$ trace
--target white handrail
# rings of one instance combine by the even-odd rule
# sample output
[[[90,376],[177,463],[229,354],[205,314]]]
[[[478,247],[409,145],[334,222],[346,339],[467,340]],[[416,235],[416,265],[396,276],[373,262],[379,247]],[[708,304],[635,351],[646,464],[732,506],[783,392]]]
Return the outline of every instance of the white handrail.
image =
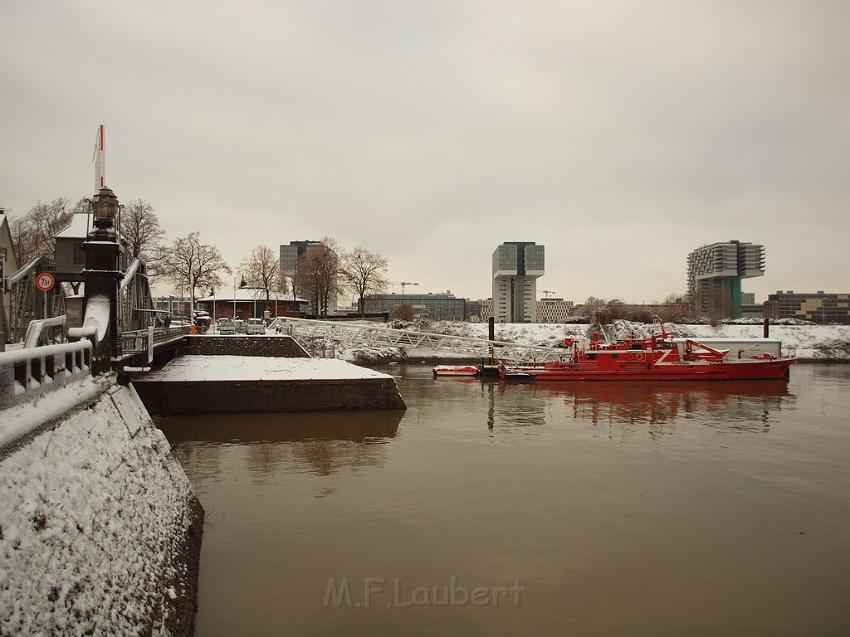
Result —
[[[563,356],[564,350],[560,348],[521,344],[502,341],[490,341],[486,339],[407,330],[400,330],[371,323],[367,324],[287,317],[278,317],[269,324],[269,330],[288,324],[304,336],[324,337],[346,345],[375,345],[421,347],[452,350],[483,357],[489,355],[490,345],[494,348],[498,357],[519,360],[532,360],[539,361],[556,360]]]
[[[48,392],[71,381],[92,375],[92,359],[93,345],[91,341],[83,340],[31,348],[24,348],[0,353],[0,407],[7,407],[27,400],[29,396]]]

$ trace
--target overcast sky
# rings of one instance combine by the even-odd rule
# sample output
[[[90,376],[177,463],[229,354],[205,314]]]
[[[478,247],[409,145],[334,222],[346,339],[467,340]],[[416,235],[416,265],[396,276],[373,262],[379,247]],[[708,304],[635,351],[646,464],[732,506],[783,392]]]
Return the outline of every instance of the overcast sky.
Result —
[[[546,273],[537,286],[578,302],[590,295],[649,302],[685,288],[685,255],[698,245],[734,238],[766,245],[767,275],[743,283],[760,300],[775,289],[850,291],[850,35],[850,2],[813,2],[498,2],[358,1],[252,2],[52,2],[0,0],[0,205],[23,214],[39,199],[90,197],[94,181],[91,154],[98,123],[107,125],[107,182],[124,202],[141,197],[153,203],[170,238],[197,230],[236,267],[253,246],[332,236],[344,247],[364,246],[389,258],[391,281],[418,281],[418,291],[446,291],[474,298],[490,296],[491,253],[501,241],[532,240],[546,245]]]

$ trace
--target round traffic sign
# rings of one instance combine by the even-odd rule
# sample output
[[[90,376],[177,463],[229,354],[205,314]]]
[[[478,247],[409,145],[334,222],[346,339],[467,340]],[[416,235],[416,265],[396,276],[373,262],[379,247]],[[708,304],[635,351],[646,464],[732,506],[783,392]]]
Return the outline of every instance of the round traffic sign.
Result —
[[[41,273],[36,276],[35,283],[36,287],[40,290],[46,292],[50,290],[54,287],[55,283],[55,278],[53,274],[49,273]]]

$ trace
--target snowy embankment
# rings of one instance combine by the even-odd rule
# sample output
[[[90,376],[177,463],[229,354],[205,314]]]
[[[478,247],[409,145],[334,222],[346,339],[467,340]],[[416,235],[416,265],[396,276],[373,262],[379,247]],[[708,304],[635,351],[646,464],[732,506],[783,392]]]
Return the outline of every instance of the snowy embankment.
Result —
[[[795,355],[802,360],[835,361],[850,361],[850,326],[840,325],[819,325],[790,322],[783,324],[770,324],[769,329],[769,338],[781,341],[783,354]],[[721,323],[716,326],[697,324],[664,324],[667,331],[678,337],[707,338],[761,338],[763,334],[763,324],[729,323]],[[631,331],[642,336],[659,330],[659,326],[621,321],[616,321],[613,326],[613,337],[624,337]]]
[[[186,476],[171,455],[169,444],[153,423],[133,388],[114,386],[87,407],[70,412],[52,430],[44,431],[0,460],[0,634],[181,634],[189,631],[194,617],[196,561],[202,513]]]
[[[829,326],[788,322],[784,324],[770,324],[770,338],[781,340],[783,353],[792,354],[803,360],[832,361],[850,361],[850,326]],[[570,323],[566,324],[496,324],[494,337],[499,341],[546,346],[557,346],[566,338],[589,338],[590,325]],[[450,360],[471,359],[472,357],[457,352],[397,347],[359,348],[343,350],[339,354],[347,360],[368,363],[411,360]],[[762,323],[752,324],[721,324],[717,326],[692,324],[665,324],[666,329],[675,336],[699,338],[760,338],[763,334]],[[470,323],[442,321],[418,325],[419,331],[484,339],[489,335],[487,323]],[[634,323],[620,320],[605,328],[609,338],[627,337],[630,332],[640,336],[661,331],[658,324]],[[403,329],[417,329],[416,325],[408,324]]]

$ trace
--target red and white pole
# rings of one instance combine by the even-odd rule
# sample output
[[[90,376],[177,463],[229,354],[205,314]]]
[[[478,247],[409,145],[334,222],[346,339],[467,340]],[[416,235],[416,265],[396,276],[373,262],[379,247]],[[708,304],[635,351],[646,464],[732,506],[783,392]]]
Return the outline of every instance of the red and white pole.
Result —
[[[95,150],[95,192],[105,187],[105,127],[102,123],[98,128]]]

